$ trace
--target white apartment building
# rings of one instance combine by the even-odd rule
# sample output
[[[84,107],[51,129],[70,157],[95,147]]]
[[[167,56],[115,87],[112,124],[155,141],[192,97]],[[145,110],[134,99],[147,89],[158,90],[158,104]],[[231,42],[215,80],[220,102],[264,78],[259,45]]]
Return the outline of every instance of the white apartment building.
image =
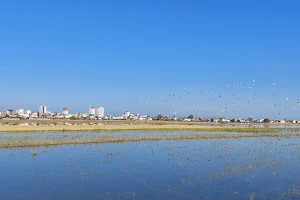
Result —
[[[39,118],[42,118],[44,115],[45,117],[45,115],[47,112],[47,107],[45,106],[40,106],[39,109]]]
[[[95,107],[90,107],[89,110],[89,115],[94,115],[94,117],[96,113],[95,112]]]
[[[99,106],[99,108],[98,106],[96,111],[98,111],[96,113],[99,118],[104,118],[104,107]]]

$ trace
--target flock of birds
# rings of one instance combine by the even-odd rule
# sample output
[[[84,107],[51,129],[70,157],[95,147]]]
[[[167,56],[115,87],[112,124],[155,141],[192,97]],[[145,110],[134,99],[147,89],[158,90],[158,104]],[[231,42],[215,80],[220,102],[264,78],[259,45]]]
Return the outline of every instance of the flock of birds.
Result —
[[[216,89],[208,89],[203,82],[187,87],[188,86],[181,87],[179,91],[175,92],[170,92],[166,94],[156,93],[152,94],[148,99],[140,100],[136,99],[133,103],[133,110],[138,111],[144,108],[149,108],[164,111],[176,116],[177,115],[184,115],[192,114],[198,117],[202,117],[206,114],[206,117],[226,117],[226,115],[231,115],[235,113],[242,117],[251,118],[263,115],[266,117],[277,117],[278,119],[287,116],[292,117],[291,115],[295,116],[300,105],[300,98],[284,96],[284,91],[281,96],[276,86],[275,82],[272,83],[267,87],[263,85],[256,84],[256,80],[252,80],[247,83],[236,82],[232,84],[226,84],[220,87],[216,87]]]

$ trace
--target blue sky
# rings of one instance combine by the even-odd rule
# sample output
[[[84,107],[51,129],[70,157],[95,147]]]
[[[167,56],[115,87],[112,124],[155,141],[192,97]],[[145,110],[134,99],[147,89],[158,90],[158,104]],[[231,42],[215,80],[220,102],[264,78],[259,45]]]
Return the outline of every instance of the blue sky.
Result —
[[[130,0],[125,1],[117,0],[103,1],[87,0],[16,1],[12,0],[0,4],[0,43],[1,95],[0,110],[8,108],[25,108],[37,110],[39,105],[45,104],[53,111],[61,111],[63,106],[68,106],[71,112],[87,112],[89,106],[103,105],[106,109],[106,113],[117,114],[127,110],[151,115],[160,114],[183,116],[192,113],[196,116],[256,117],[300,118],[298,105],[300,78],[299,80],[300,26],[299,1],[253,1],[233,1],[159,0],[146,1]],[[183,92],[190,92],[186,100],[178,96]],[[239,99],[250,98],[251,103],[242,103]],[[241,82],[243,86],[233,87],[236,82]],[[230,105],[234,103],[240,105],[239,109]],[[195,90],[203,90],[203,96]],[[166,102],[176,105],[171,108]],[[270,86],[274,81],[276,86]]]

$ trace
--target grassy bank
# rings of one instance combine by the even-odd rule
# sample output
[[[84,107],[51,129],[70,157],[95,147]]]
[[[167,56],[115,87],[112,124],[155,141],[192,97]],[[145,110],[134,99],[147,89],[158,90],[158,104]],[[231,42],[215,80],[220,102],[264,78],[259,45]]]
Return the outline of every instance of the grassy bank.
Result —
[[[152,130],[170,131],[179,130],[203,131],[214,131],[235,132],[251,132],[255,133],[260,132],[276,132],[278,129],[266,128],[258,128],[252,127],[248,128],[228,127],[224,127],[202,126],[180,125],[105,125],[101,126],[97,125],[80,125],[74,126],[76,125],[69,126],[63,125],[61,126],[0,126],[0,132],[9,132],[13,133],[24,132],[44,132],[48,131],[52,132],[79,131],[97,131],[95,132],[102,131],[116,131],[135,130],[139,130],[143,131]]]

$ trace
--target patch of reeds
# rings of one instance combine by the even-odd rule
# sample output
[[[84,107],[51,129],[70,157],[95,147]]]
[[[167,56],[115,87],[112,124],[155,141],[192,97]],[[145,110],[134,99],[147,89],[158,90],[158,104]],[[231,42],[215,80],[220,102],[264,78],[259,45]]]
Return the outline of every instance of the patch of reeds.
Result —
[[[150,130],[171,131],[179,130],[200,131],[209,131],[216,132],[214,131],[233,132],[251,132],[255,133],[260,132],[275,132],[279,129],[269,128],[263,128],[247,127],[243,128],[239,127],[224,127],[202,126],[178,125],[103,125],[105,126],[97,125],[89,125],[67,126],[62,125],[58,126],[51,126],[47,125],[45,126],[0,126],[0,132],[9,132],[13,133],[28,132],[45,132],[49,131],[53,132],[80,131],[94,131],[98,132],[99,131],[114,131],[135,130],[146,131]]]
[[[298,134],[284,133],[276,133],[267,132],[263,133],[230,133],[220,134],[216,133],[190,134],[170,134],[152,135],[148,134],[134,135],[119,134],[113,135],[108,134],[90,135],[87,134],[83,136],[79,135],[81,134],[74,135],[70,133],[65,133],[65,135],[61,136],[57,133],[53,133],[47,137],[20,135],[16,134],[11,136],[1,137],[0,144],[0,148],[28,147],[46,146],[59,145],[69,145],[84,144],[113,143],[132,142],[147,141],[170,140],[187,140],[198,139],[196,140],[205,139],[233,139],[244,138],[267,137],[300,137],[300,133]]]

